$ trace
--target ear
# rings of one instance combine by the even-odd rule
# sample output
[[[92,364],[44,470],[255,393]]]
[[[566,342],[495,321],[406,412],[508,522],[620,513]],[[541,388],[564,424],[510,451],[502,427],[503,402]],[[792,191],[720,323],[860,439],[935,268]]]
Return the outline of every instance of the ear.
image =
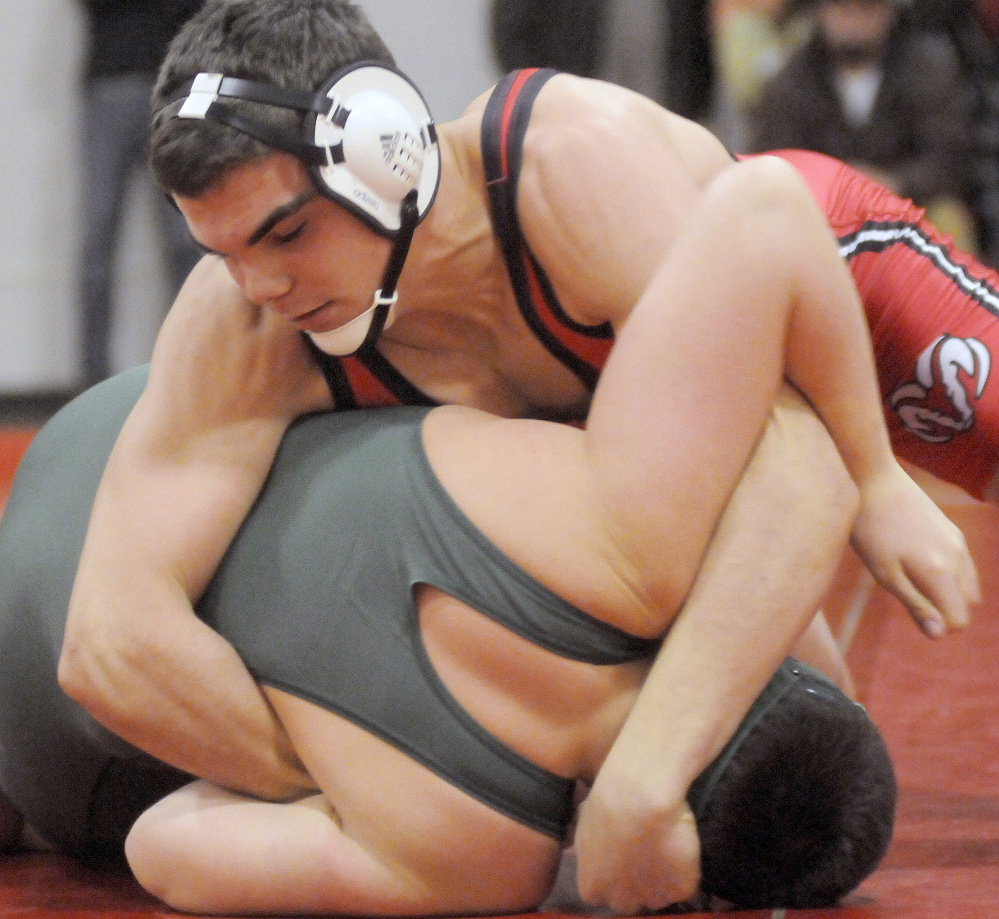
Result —
[[[409,192],[416,190],[418,218],[423,219],[433,202],[440,179],[440,154],[434,123],[426,104],[416,87],[400,72],[381,64],[363,63],[335,75],[321,92],[330,102],[327,115],[312,113],[305,119],[305,143],[326,151],[326,162],[312,167],[313,178],[320,190],[355,213],[380,232],[393,236],[400,230],[402,202]]]

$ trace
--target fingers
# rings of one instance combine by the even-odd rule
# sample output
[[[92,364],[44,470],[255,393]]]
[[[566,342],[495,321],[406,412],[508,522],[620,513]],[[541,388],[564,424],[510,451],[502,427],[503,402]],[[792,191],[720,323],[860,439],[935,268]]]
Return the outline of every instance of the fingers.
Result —
[[[649,823],[643,831],[616,845],[609,844],[606,833],[590,833],[584,802],[575,843],[578,858],[577,881],[581,897],[592,906],[609,907],[621,915],[636,915],[661,909],[694,896],[697,892],[700,880],[700,850],[695,818],[685,804],[681,814]]]
[[[896,589],[892,591],[898,597],[924,635],[933,639],[942,638],[948,631],[947,621],[942,613],[919,592],[910,582],[906,581],[906,589]]]
[[[901,601],[923,633],[931,638],[939,639],[951,631],[964,629],[970,621],[970,606],[981,602],[981,591],[976,567],[966,548],[957,557],[944,564],[914,566],[897,572],[895,576],[882,578],[883,585]]]
[[[854,546],[876,579],[902,602],[925,635],[939,639],[950,631],[965,628],[970,620],[970,606],[982,600],[978,575],[963,533],[917,484],[904,475],[876,482],[864,494],[864,502],[853,533]]]
[[[966,554],[945,571],[914,571],[906,581],[910,586],[912,599],[906,604],[917,623],[929,637],[938,638],[950,631],[966,628],[970,620],[970,606],[981,601],[981,594],[977,571],[970,555]]]

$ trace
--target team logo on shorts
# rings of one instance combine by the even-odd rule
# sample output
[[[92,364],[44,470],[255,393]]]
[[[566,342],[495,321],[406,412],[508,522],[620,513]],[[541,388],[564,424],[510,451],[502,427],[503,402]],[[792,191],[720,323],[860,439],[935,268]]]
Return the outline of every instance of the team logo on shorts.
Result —
[[[974,338],[959,338],[944,334],[937,338],[926,348],[917,361],[915,379],[896,388],[890,397],[891,406],[907,430],[928,443],[945,443],[973,427],[975,419],[973,402],[980,398],[989,377],[991,362],[990,352],[982,342]]]

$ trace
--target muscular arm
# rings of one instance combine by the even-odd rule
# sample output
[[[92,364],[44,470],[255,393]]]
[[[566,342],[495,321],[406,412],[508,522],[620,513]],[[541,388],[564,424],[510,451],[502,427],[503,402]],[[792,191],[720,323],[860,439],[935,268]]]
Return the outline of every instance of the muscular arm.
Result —
[[[767,543],[767,522],[776,520],[772,497],[740,491],[717,532],[713,530],[755,443],[785,373],[815,402],[851,472],[864,487],[865,543],[893,562],[878,573],[911,606],[943,610],[961,625],[976,589],[969,559],[958,535],[893,463],[887,443],[863,313],[822,218],[793,180],[783,193],[780,170],[757,173],[745,186],[754,202],[735,196],[721,168],[716,179],[687,169],[678,148],[659,162],[668,184],[651,180],[637,153],[614,139],[632,135],[576,119],[583,171],[593,178],[577,196],[566,170],[546,169],[548,149],[538,143],[539,164],[521,187],[522,222],[543,264],[556,266],[563,255],[572,269],[549,271],[566,308],[583,321],[612,320],[620,336],[597,389],[587,433],[627,559],[635,563],[651,609],[674,602],[690,588],[670,566],[695,572],[714,531],[704,567],[625,729],[600,774],[579,823],[580,880],[586,897],[625,913],[664,905],[689,893],[697,878],[696,836],[683,800],[687,783],[709,762],[814,613],[840,551],[829,552],[844,517],[815,540],[806,586],[781,553],[801,551],[802,532],[826,519],[827,509],[786,510],[790,542]],[[690,235],[695,220],[677,216],[677,202],[697,216],[713,192],[718,222]],[[676,132],[647,120],[645,151],[657,134],[667,150]],[[886,511],[894,501],[907,509],[909,525],[898,527]],[[921,575],[914,586],[904,563],[914,562]],[[586,235],[606,227],[604,246]],[[571,220],[553,220],[565,200]],[[897,529],[916,544],[892,544]],[[648,184],[640,189],[629,183],[629,173]],[[789,582],[796,589],[792,604],[784,595]],[[625,222],[620,215],[622,201],[629,203]]]
[[[62,687],[104,724],[129,741],[173,765],[216,782],[266,797],[285,797],[311,785],[265,699],[231,647],[196,618],[192,608],[258,492],[288,422],[303,411],[324,407],[322,393],[296,333],[238,298],[218,265],[207,259],[195,272],[166,321],[154,354],[148,387],[122,430],[98,492],[70,606],[59,676]]]
[[[812,619],[840,557],[856,509],[855,493],[824,427],[801,400],[779,407],[743,474],[743,449],[756,441],[752,413],[771,402],[782,372],[796,369],[794,311],[803,304],[829,303],[825,295],[851,297],[852,289],[829,239],[816,235],[814,245],[826,244],[824,268],[804,258],[780,232],[783,216],[772,223],[768,199],[749,207],[734,188],[723,206],[706,196],[699,207],[731,212],[740,229],[727,237],[731,247],[722,263],[707,248],[726,218],[709,228],[694,217],[625,324],[595,397],[587,433],[600,476],[623,528],[638,538],[628,549],[648,587],[658,568],[687,565],[700,569],[636,705],[581,810],[577,838],[580,889],[584,897],[627,913],[691,896],[700,875],[696,831],[685,797],[690,781],[717,754],[756,695]],[[866,422],[881,425],[880,408],[873,396],[871,369],[853,374],[853,385],[866,385]],[[764,266],[756,241],[765,237],[788,258],[780,268]],[[861,325],[811,335],[813,341],[860,334]],[[685,556],[681,537],[693,538],[692,553],[707,545],[704,556]],[[890,460],[883,428],[875,449]],[[663,421],[648,419],[657,406],[667,406]],[[753,313],[761,318],[761,327],[741,324]],[[689,500],[662,495],[666,490],[685,492]],[[758,204],[768,216],[753,226]],[[714,501],[718,514],[697,515]],[[734,332],[744,340],[720,344]],[[733,389],[716,388],[726,376]],[[787,308],[788,326],[778,319]],[[704,300],[700,314],[690,308]]]
[[[692,590],[623,729],[581,809],[576,837],[580,892],[590,902],[607,902],[623,914],[690,897],[699,879],[699,847],[692,817],[685,804],[686,790],[702,765],[711,761],[734,731],[741,717],[812,618],[840,558],[856,507],[856,492],[825,429],[801,398],[785,389],[763,437],[718,526]]]
[[[545,125],[527,139],[519,196],[520,218],[530,245],[546,268],[565,309],[580,322],[612,321],[620,336],[607,368],[624,361],[636,372],[618,374],[625,392],[610,403],[626,406],[628,388],[640,388],[642,369],[668,361],[673,377],[654,400],[630,401],[646,419],[652,413],[689,414],[691,430],[658,440],[632,424],[648,464],[697,443],[699,430],[726,431],[730,443],[760,429],[761,417],[732,409],[777,366],[808,397],[826,424],[862,494],[862,512],[853,544],[881,583],[900,598],[926,633],[936,635],[967,623],[967,603],[977,595],[976,577],[961,535],[901,471],[890,453],[865,316],[849,275],[832,245],[828,226],[797,176],[769,157],[747,183],[745,171],[718,158],[718,144],[694,126],[623,94],[588,107],[577,98],[579,81],[560,76],[545,86],[535,106]],[[680,236],[711,196],[741,208],[693,243],[689,233],[682,258],[675,258]],[[686,471],[677,463],[669,472],[689,483],[693,518],[701,499],[718,500],[717,484],[702,474],[704,454],[693,451]],[[645,501],[642,487],[624,485],[617,498],[645,516],[645,526],[655,529],[654,504]],[[631,422],[607,412],[610,450],[627,466],[631,455],[617,449]],[[622,330],[641,325],[627,358],[620,358]],[[684,313],[668,308],[679,299],[698,322],[685,329],[674,324]],[[727,315],[715,307],[726,298],[739,298],[744,305]],[[726,393],[717,388],[721,369],[732,386]],[[649,149],[656,149],[655,169],[649,169]],[[562,168],[570,152],[577,169]],[[635,552],[649,545],[643,534]],[[682,553],[690,544],[671,546]]]
[[[655,480],[634,476],[634,469],[653,468],[676,449],[715,473],[727,466],[719,452],[747,436],[742,424],[754,403],[751,393],[766,394],[758,374],[767,361],[763,352],[783,347],[783,371],[808,389],[860,488],[861,514],[856,537],[866,550],[875,575],[916,608],[964,621],[977,590],[969,554],[959,534],[891,459],[873,378],[870,346],[860,336],[859,309],[842,318],[855,294],[812,219],[784,223],[784,203],[765,197],[761,223],[734,193],[729,195],[724,210],[732,214],[731,248],[713,276],[706,274],[697,251],[711,244],[712,233],[695,217],[666,260],[678,269],[659,276],[642,297],[624,328],[600,383],[587,430],[594,444],[605,434],[615,458],[608,465],[622,464],[615,477],[624,487],[612,487],[614,506],[626,511],[642,541],[628,555],[640,558],[658,543],[647,538],[672,524],[658,512],[669,505],[650,499]],[[636,707],[596,781],[591,803],[583,808],[579,824],[579,873],[582,894],[619,911],[654,908],[691,892],[697,877],[696,832],[684,801],[685,786],[721,748],[722,742],[817,608],[816,584],[824,588],[840,552],[834,552],[824,573],[803,590],[794,569],[764,567],[763,575],[782,575],[781,587],[793,586],[792,603],[759,592],[771,581],[755,581],[744,559],[764,554],[770,558],[794,546],[772,545],[755,529],[736,504],[734,529],[724,516],[684,610],[674,626]],[[671,430],[629,419],[629,413],[654,410],[622,397],[660,386],[659,402],[687,412]],[[716,484],[694,464],[680,475],[658,479],[677,489],[690,482],[691,495],[714,501]],[[716,318],[700,333],[708,344],[672,325],[703,298],[702,313]],[[648,308],[659,280],[667,279],[675,304],[667,321]],[[735,328],[763,365],[743,361],[739,346],[711,352]],[[704,405],[693,407],[669,388],[697,379]],[[674,346],[684,358],[668,361],[669,373],[649,373],[657,355]],[[762,336],[741,322],[754,313],[763,317]],[[726,394],[716,390],[717,377],[730,376],[735,388]],[[751,200],[767,180],[756,173],[748,185]],[[718,183],[703,198],[703,213],[723,202],[712,197]],[[773,512],[770,502],[761,504],[755,528]],[[645,457],[632,470],[630,482],[623,469],[645,449]],[[829,310],[825,319],[807,313],[817,303]],[[759,245],[781,250],[770,264]],[[693,505],[672,521],[697,519]],[[787,326],[768,324],[788,308]],[[726,300],[735,312],[714,313]],[[653,571],[654,559],[645,557],[642,570]],[[849,416],[862,405],[852,430]],[[806,253],[825,251],[820,261]]]

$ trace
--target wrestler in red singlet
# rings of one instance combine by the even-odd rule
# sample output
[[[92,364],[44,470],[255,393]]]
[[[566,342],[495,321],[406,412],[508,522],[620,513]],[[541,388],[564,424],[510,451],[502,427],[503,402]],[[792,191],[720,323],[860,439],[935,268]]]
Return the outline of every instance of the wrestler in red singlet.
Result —
[[[999,350],[999,274],[953,248],[950,240],[924,219],[924,211],[839,161],[818,153],[794,150],[773,152],[793,165],[805,179],[828,220],[852,272],[867,313],[890,436],[898,456],[980,497],[999,501],[999,382],[992,381],[991,353]],[[521,234],[516,211],[516,185],[524,136],[528,129],[534,100],[554,69],[513,72],[497,85],[483,118],[482,141],[494,221],[523,318],[549,351],[592,389],[614,341],[609,326],[581,327],[562,312],[555,294]],[[340,360],[317,354],[340,408],[393,404],[434,404],[372,348],[366,353]]]

